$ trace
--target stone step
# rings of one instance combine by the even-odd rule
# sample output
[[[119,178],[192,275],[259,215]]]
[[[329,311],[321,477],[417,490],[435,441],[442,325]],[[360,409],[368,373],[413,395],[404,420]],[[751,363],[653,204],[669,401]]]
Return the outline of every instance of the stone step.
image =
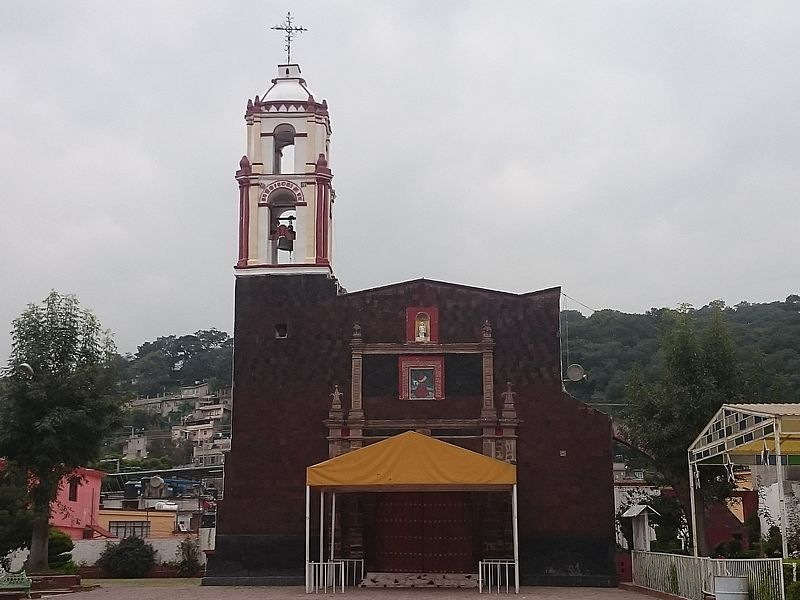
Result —
[[[477,588],[477,574],[473,573],[397,573],[385,572],[383,573],[368,573],[362,582],[360,587],[371,588]]]

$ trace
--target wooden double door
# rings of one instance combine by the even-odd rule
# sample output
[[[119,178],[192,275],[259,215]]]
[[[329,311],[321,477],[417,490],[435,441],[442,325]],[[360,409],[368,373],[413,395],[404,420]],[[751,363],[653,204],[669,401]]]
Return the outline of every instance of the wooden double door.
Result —
[[[466,492],[388,492],[376,494],[370,566],[371,570],[379,572],[430,573],[470,573],[477,570],[473,539],[473,514],[470,494]]]

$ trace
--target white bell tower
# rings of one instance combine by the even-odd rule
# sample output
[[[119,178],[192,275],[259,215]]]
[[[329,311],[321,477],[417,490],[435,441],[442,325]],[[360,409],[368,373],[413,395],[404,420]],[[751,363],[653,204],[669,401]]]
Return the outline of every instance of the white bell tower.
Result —
[[[265,274],[331,274],[332,216],[335,194],[331,185],[332,175],[329,165],[329,150],[331,130],[327,101],[317,102],[302,77],[299,65],[288,62],[278,66],[278,74],[264,95],[248,101],[245,116],[247,127],[247,152],[240,161],[236,176],[240,191],[239,251],[235,271],[237,276]]]

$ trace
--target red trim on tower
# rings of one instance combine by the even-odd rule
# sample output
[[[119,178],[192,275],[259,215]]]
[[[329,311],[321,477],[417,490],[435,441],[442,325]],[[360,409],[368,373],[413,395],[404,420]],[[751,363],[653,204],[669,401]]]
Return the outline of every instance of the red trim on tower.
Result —
[[[323,249],[324,231],[325,227],[324,220],[324,184],[318,177],[316,185],[316,205],[315,242],[316,252],[315,250],[316,261],[319,262],[324,256]]]
[[[313,263],[293,263],[271,264],[268,263],[256,264],[237,265],[236,268],[241,269],[301,269],[305,267],[325,267],[330,269],[329,261],[323,260],[321,261],[317,261]]]
[[[250,217],[249,210],[249,176],[251,172],[251,165],[247,156],[243,156],[239,164],[240,168],[236,171],[236,176],[239,186],[240,201],[239,214],[239,250],[238,254],[237,267],[246,266],[249,256],[249,221]]]
[[[330,188],[326,185],[324,189],[324,202],[323,221],[324,223],[322,257],[326,260],[328,260],[329,240],[329,228],[330,224],[329,213],[329,204]]]

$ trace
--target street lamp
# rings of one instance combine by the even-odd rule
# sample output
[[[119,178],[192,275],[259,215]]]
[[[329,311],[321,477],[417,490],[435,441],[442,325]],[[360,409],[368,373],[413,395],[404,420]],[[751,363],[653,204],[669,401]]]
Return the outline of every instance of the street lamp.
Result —
[[[30,364],[26,363],[20,363],[22,364],[0,368],[0,377],[6,377],[12,374],[16,370],[22,371],[26,373],[31,377],[35,376],[34,375],[34,371]]]

